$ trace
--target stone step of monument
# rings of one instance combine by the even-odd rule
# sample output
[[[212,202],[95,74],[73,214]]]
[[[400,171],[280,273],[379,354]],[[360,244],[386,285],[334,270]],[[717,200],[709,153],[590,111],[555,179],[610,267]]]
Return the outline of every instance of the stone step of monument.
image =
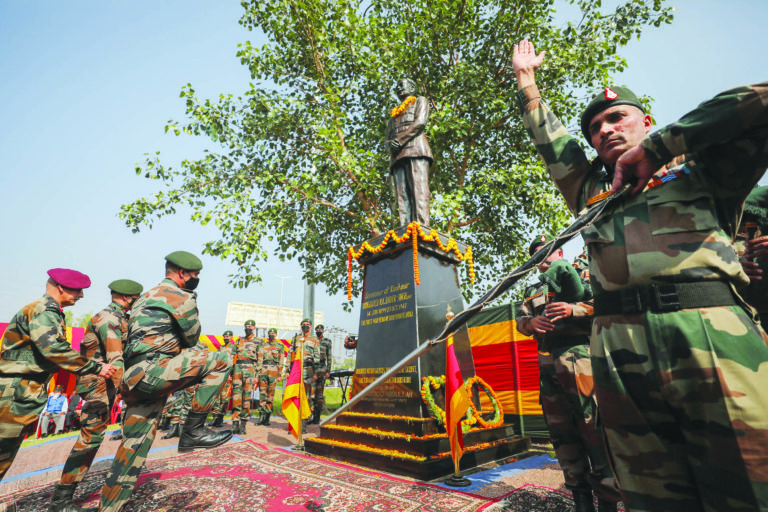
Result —
[[[320,437],[324,439],[345,442],[354,443],[386,450],[393,450],[430,457],[450,450],[449,440],[446,433],[429,434],[425,436],[419,436],[392,431],[384,430],[381,425],[375,428],[364,428],[353,426],[336,424],[321,427]],[[509,438],[515,437],[515,428],[511,425],[494,428],[469,430],[463,434],[464,443],[465,447],[477,444],[487,443]]]
[[[415,436],[423,436],[444,433],[434,418],[426,418],[399,416],[390,416],[379,414],[351,413],[344,413],[336,418],[336,425],[340,425],[363,428],[370,428]]]
[[[340,441],[318,437],[305,439],[306,450],[313,454],[382,471],[427,481],[454,473],[454,465],[450,455],[450,451],[442,452],[432,456],[418,455],[410,451],[388,450],[358,443]],[[465,470],[484,464],[527,452],[531,446],[530,438],[513,436],[485,443],[469,444],[465,441],[465,450],[460,462],[460,469]]]

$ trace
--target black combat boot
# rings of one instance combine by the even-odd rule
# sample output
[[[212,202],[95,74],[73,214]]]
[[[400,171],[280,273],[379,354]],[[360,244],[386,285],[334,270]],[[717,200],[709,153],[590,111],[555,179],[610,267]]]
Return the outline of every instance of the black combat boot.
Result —
[[[169,432],[163,436],[162,435],[162,439],[168,439],[176,437],[180,437],[181,433],[181,429],[179,423],[175,423],[171,428]]]
[[[595,512],[593,497],[591,490],[581,490],[577,489],[573,491],[574,507],[572,512]]]
[[[66,485],[58,483],[55,487],[54,493],[49,510],[49,512],[96,512],[98,508],[84,508],[74,505],[73,498],[77,484],[70,484]]]
[[[200,412],[190,411],[179,440],[178,449],[179,453],[185,453],[197,449],[217,447],[229,441],[232,437],[233,433],[229,430],[214,431],[205,427],[204,423],[207,416],[207,412]]]
[[[239,434],[241,433],[239,420],[234,420],[233,418],[232,422],[233,426],[232,431],[231,431],[233,435]]]
[[[164,416],[160,422],[158,429],[162,431],[165,431],[169,429],[171,425],[171,420],[170,416]]]
[[[257,424],[255,425],[263,425],[264,417],[264,412],[262,409],[258,409],[259,414],[258,418],[255,423]]]
[[[211,425],[213,427],[219,427],[223,426],[223,421],[224,415],[222,414],[218,414],[214,416],[214,419]]]
[[[321,409],[320,407],[316,407],[316,411],[315,409],[313,416],[312,421],[313,424],[318,424],[320,423]]]
[[[616,502],[612,502],[598,497],[598,512],[617,512],[618,507]]]
[[[240,420],[240,433],[243,435],[247,434],[246,425],[247,427],[248,420],[246,419],[242,420]]]
[[[264,419],[262,423],[262,425],[268,426],[271,425],[270,421],[271,412],[265,412],[264,415]]]

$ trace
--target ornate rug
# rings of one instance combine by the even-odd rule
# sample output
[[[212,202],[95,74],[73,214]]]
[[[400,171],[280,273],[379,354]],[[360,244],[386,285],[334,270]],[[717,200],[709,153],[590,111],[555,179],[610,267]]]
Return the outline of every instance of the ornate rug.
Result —
[[[547,487],[539,486],[532,484],[526,484],[510,493],[495,503],[483,508],[483,512],[570,512],[573,508],[574,503],[572,497],[569,493]],[[619,503],[619,511],[624,510]]]
[[[148,462],[140,475],[135,493],[123,511],[171,511],[200,512],[281,511],[350,512],[358,511],[469,512],[484,508],[491,500],[479,496],[446,490],[435,486],[397,478],[380,473],[263,446],[250,440],[215,448]],[[53,483],[2,496],[0,502],[9,505],[15,502],[18,512],[47,511],[53,491]],[[106,471],[91,473],[78,488],[75,499],[78,505],[97,506]]]

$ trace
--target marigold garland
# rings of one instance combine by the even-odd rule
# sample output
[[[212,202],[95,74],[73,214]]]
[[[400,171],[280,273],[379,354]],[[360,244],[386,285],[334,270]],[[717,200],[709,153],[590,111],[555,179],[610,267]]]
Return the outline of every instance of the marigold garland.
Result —
[[[427,234],[418,222],[410,222],[402,236],[398,236],[395,230],[388,231],[382,241],[375,247],[370,245],[368,241],[364,241],[357,252],[352,245],[348,250],[348,259],[347,294],[348,300],[352,300],[352,258],[356,261],[366,252],[374,254],[382,252],[391,239],[399,244],[411,239],[413,251],[414,275],[416,284],[420,286],[420,276],[418,262],[418,239],[428,242],[433,242],[444,252],[453,252],[460,261],[467,261],[470,281],[473,285],[475,281],[474,265],[472,249],[468,246],[463,254],[459,249],[457,241],[449,237],[448,244],[443,244],[438,232],[432,228]]]
[[[471,400],[465,419],[462,420],[462,431],[466,432],[478,423],[484,428],[494,428],[503,425],[503,410],[500,402],[497,396],[493,390],[480,376],[475,376],[464,383],[468,395],[472,394],[472,386],[476,383],[488,396],[494,408],[494,417],[489,421],[484,420],[481,415],[482,411],[476,409]],[[423,384],[421,390],[421,395],[429,411],[435,418],[438,424],[444,427],[446,422],[445,411],[436,404],[431,389],[436,390],[445,385],[445,376],[436,377],[432,376],[427,376],[422,378]]]
[[[473,384],[477,383],[479,389],[485,392],[492,404],[494,409],[494,417],[489,421],[484,420],[481,415],[482,411],[475,408],[473,402],[470,400],[469,410],[476,421],[484,428],[494,428],[503,425],[503,419],[504,417],[502,405],[492,388],[480,377],[476,375],[472,378],[466,381],[465,386],[469,395],[472,389]]]
[[[436,377],[432,376],[427,376],[422,378],[423,384],[421,388],[421,395],[431,415],[435,417],[437,424],[445,428],[446,420],[446,412],[436,404],[431,390],[434,389],[436,390],[445,385],[445,376]],[[469,431],[476,422],[475,418],[471,415],[471,411],[469,408],[466,415],[461,423],[463,432]]]
[[[414,102],[418,99],[414,96],[409,96],[398,106],[393,109],[391,113],[391,118],[395,118],[404,113],[407,108]]]

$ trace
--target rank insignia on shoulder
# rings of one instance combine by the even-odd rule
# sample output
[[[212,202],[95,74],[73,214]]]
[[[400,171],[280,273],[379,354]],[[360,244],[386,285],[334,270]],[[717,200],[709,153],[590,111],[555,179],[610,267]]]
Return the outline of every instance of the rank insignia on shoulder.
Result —
[[[612,90],[610,88],[606,87],[604,93],[605,98],[609,100],[614,100],[618,98],[618,94]]]

